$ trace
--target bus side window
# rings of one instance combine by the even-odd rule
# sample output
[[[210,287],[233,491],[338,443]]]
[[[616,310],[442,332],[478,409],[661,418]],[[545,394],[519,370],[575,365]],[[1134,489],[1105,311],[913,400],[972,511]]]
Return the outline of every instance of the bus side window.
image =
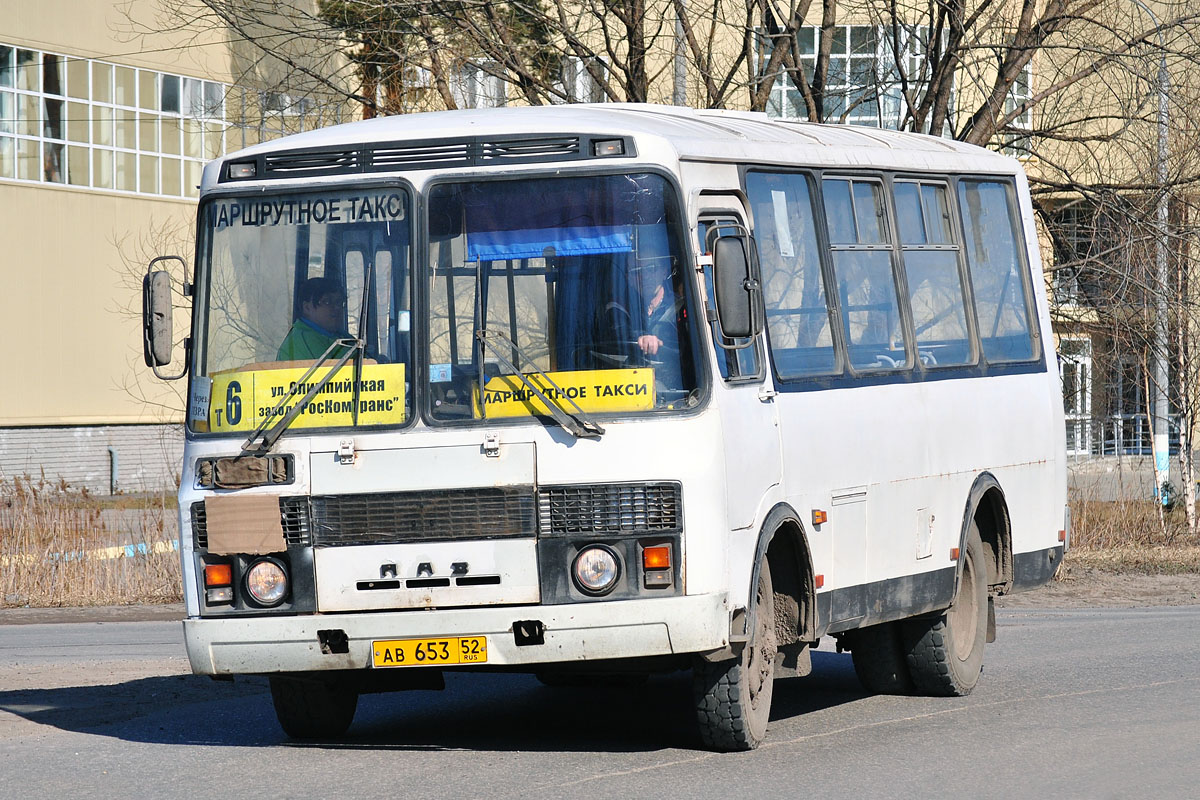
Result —
[[[894,182],[895,206],[919,360],[926,367],[965,365],[975,361],[967,319],[958,245],[951,221],[947,188],[944,184],[903,180]]]
[[[831,318],[818,244],[817,230],[809,181],[804,174],[750,172],[746,179],[760,260],[768,339],[776,371],[782,379],[838,373],[840,368],[834,345]]]
[[[1001,182],[961,180],[958,189],[968,263],[984,357],[991,363],[1029,360],[1036,357],[1031,336],[1030,318],[1023,264],[1018,249],[1019,239],[1014,228],[1014,210],[1008,185]]]
[[[885,220],[882,185],[878,180],[838,178],[825,178],[822,184],[837,290],[841,306],[842,322],[851,365],[856,369],[866,371],[906,369],[910,367],[892,263],[892,249]]]
[[[711,329],[718,366],[722,378],[728,381],[746,380],[762,377],[760,347],[758,340],[749,346],[738,349],[725,349],[720,346],[718,326],[713,322]],[[699,221],[697,227],[698,247],[703,253],[707,246],[709,232],[714,225],[718,227],[717,235],[734,235],[742,233],[737,220],[731,217],[703,219]],[[712,265],[704,265],[704,276],[706,296],[710,305],[714,303],[715,294],[713,284]],[[728,230],[722,230],[722,223],[730,224]],[[732,344],[731,340],[724,339],[725,346]]]

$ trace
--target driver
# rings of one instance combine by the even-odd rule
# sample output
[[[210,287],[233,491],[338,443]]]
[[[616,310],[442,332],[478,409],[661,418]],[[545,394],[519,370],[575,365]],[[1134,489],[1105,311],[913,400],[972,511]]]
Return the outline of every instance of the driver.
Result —
[[[643,332],[636,339],[637,346],[645,356],[655,356],[664,345],[664,340],[661,335],[667,333],[662,327],[665,322],[675,323],[674,315],[666,312],[673,310],[673,303],[667,303],[664,307],[664,301],[668,296],[668,288],[666,283],[670,275],[669,265],[656,264],[636,271],[639,297],[645,307],[645,315],[641,325]]]
[[[346,337],[342,331],[344,326],[346,297],[339,283],[331,278],[320,277],[308,279],[301,284],[298,293],[300,312],[278,350],[277,361],[313,360],[322,356],[337,339]],[[330,355],[336,358],[345,354],[345,348],[339,347]]]
[[[603,310],[601,326],[594,341],[604,352],[619,353],[621,362],[631,365],[649,358],[661,357],[660,350],[678,348],[678,329],[682,306],[682,293],[676,291],[672,281],[671,263],[669,259],[660,259],[630,271],[631,281],[630,291],[618,293],[618,297],[607,303]],[[614,363],[603,363],[601,367],[612,367]]]

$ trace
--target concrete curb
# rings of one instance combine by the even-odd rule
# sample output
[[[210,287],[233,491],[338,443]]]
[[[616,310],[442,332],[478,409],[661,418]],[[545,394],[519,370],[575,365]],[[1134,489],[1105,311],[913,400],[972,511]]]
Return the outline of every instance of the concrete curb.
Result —
[[[182,602],[156,605],[142,605],[52,608],[0,608],[0,626],[31,624],[83,623],[136,622],[153,621],[181,621],[185,615]]]

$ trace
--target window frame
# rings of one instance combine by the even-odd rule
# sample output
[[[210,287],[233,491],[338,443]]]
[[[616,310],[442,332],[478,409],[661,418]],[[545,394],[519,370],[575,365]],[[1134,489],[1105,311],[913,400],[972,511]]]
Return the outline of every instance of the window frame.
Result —
[[[253,122],[246,114],[244,93],[250,90],[228,83],[17,44],[0,39],[1,110],[9,112],[11,122],[0,121],[0,180],[163,199],[195,200],[204,164],[244,145],[266,140],[265,124],[288,115],[269,111]],[[288,94],[304,128],[304,116],[316,107],[308,97]],[[56,92],[48,91],[47,77],[52,67],[63,77]],[[118,96],[118,81],[128,78],[131,95]],[[51,131],[51,108],[59,125]],[[257,130],[257,137],[247,142],[247,131]],[[244,96],[239,111],[234,92]],[[289,131],[280,128],[269,133],[281,136]],[[19,62],[18,55],[29,56],[30,60]],[[128,135],[118,142],[118,130]]]
[[[209,328],[211,316],[207,311],[211,304],[213,235],[211,228],[203,226],[209,206],[215,201],[245,199],[254,195],[238,187],[224,187],[206,192],[198,205],[194,255],[193,294],[194,308],[205,309],[205,313],[192,312],[189,333],[193,344],[188,355],[188,406],[184,417],[190,416],[191,383],[199,376],[211,378],[207,370]],[[320,191],[351,193],[358,190],[400,189],[406,194],[409,204],[409,263],[405,269],[407,273],[410,323],[418,313],[416,305],[420,297],[415,284],[414,268],[419,249],[424,244],[420,239],[423,209],[422,194],[410,181],[400,178],[374,178],[368,180],[338,183],[324,186],[300,185],[281,187],[272,190],[272,197],[290,197]],[[419,348],[410,333],[406,365],[406,392],[410,398],[409,414],[402,424],[369,426],[365,430],[382,432],[404,430],[414,427],[421,416],[413,395],[419,374]],[[190,419],[184,419],[185,435],[190,439],[245,438],[246,431],[218,432],[194,429]],[[284,437],[295,435],[309,436],[364,431],[364,427],[331,426],[324,428],[286,429]],[[294,285],[292,295],[280,300],[288,304],[291,318],[296,319],[298,288]],[[305,277],[314,277],[311,261],[305,265]],[[345,286],[346,277],[344,268],[338,271]],[[332,365],[332,359],[324,367]]]
[[[982,345],[975,312],[974,291],[970,281],[970,271],[966,256],[965,240],[961,215],[957,207],[956,182],[952,176],[904,173],[895,173],[888,176],[897,233],[896,242],[901,263],[905,270],[906,295],[908,299],[910,321],[913,326],[913,345],[917,352],[917,361],[921,363],[920,346],[916,334],[916,321],[911,308],[911,284],[909,284],[904,256],[908,250],[941,252],[954,251],[959,278],[966,330],[971,357],[968,361],[949,365],[931,365],[920,363],[921,367],[926,370],[953,369],[978,365],[982,358]],[[918,187],[918,193],[924,216],[924,203],[919,187],[923,185],[938,185],[945,189],[952,242],[948,244],[905,245],[900,234],[899,208],[895,201],[895,187],[896,183],[915,183]]]
[[[566,178],[589,178],[628,174],[629,170],[600,165],[586,168],[548,172],[544,169],[462,174],[441,174],[421,185],[417,198],[417,261],[413,266],[415,293],[410,304],[416,317],[412,324],[416,368],[413,374],[413,386],[420,382],[419,416],[423,425],[432,429],[452,429],[467,430],[485,427],[518,427],[533,424],[544,424],[539,416],[490,417],[482,419],[438,419],[433,414],[431,393],[428,388],[430,381],[429,317],[431,312],[431,296],[428,269],[429,249],[429,198],[436,186],[469,183],[481,181],[494,182]],[[698,321],[687,324],[688,342],[695,371],[697,401],[693,407],[630,412],[589,412],[588,417],[605,420],[685,418],[703,413],[711,402],[713,386],[706,327]],[[663,167],[648,164],[634,171],[662,179],[676,206],[681,248],[680,256],[683,285],[688,311],[702,309],[702,290],[694,273],[698,250],[691,235],[689,206],[678,174]]]
[[[961,225],[963,221],[963,213],[959,200],[960,187],[964,183],[996,183],[1003,187],[1006,198],[1007,214],[1017,258],[1017,269],[1021,282],[1027,327],[1033,355],[1028,359],[989,361],[983,341],[983,335],[977,319],[977,333],[980,362],[994,368],[1009,364],[1022,364],[1037,360],[1045,363],[1045,350],[1037,305],[1037,296],[1031,278],[1027,242],[1020,212],[1020,201],[1015,189],[1015,181],[1007,176],[971,175],[956,176],[952,184],[954,196],[955,215]],[[977,314],[977,302],[970,260],[968,256],[965,224],[962,231],[963,260],[970,287],[969,300],[972,314]]]
[[[829,291],[834,279],[827,227],[819,182],[819,171],[792,167],[776,167],[772,165],[755,165],[741,169],[741,182],[745,196],[749,198],[747,178],[751,172],[801,176],[808,185],[810,206],[816,231],[818,258],[834,355],[834,370],[808,375],[782,376],[777,366],[771,341],[769,323],[765,322],[767,316],[764,309],[764,329],[766,333],[767,357],[771,365],[775,386],[800,381],[825,380],[838,378],[846,374],[848,364],[847,353],[842,330],[840,300],[836,292]],[[752,231],[756,225],[751,204],[747,203]],[[762,256],[755,254],[761,263]]]
[[[890,174],[873,171],[854,172],[837,169],[821,172],[818,183],[818,198],[826,235],[825,245],[829,256],[828,260],[833,279],[832,285],[838,305],[838,325],[842,330],[843,362],[845,373],[852,376],[911,372],[918,364],[908,291],[908,281],[900,251],[899,234]],[[834,255],[839,252],[888,252],[900,332],[904,339],[905,364],[897,367],[861,368],[854,365],[850,352],[848,310],[840,307],[841,297],[837,282],[838,273]],[[825,202],[825,181],[845,180],[851,183],[850,195],[856,229],[858,216],[853,187],[854,183],[873,183],[879,186],[882,205],[881,234],[884,240],[878,243],[833,243],[830,237]]]
[[[817,231],[817,240],[826,288],[826,304],[831,317],[832,335],[840,371],[818,375],[782,376],[779,371],[767,327],[766,350],[777,392],[803,392],[842,388],[1046,372],[1047,365],[1036,295],[1031,279],[1027,235],[1022,223],[1014,175],[897,170],[826,168],[759,163],[739,166],[742,193],[747,194],[747,177],[750,172],[804,175],[810,183]],[[891,226],[893,277],[899,284],[898,302],[908,339],[906,345],[914,349],[906,369],[857,371],[851,367],[841,322],[842,310],[835,282],[822,182],[826,178],[876,178],[885,184],[884,198],[887,224]],[[907,276],[904,269],[893,185],[894,181],[941,183],[947,187],[953,236],[958,236],[958,267],[964,295],[966,317],[975,359],[971,364],[924,366],[917,357]],[[1007,191],[1009,223],[1012,227],[1033,352],[1026,360],[987,362],[976,315],[974,287],[966,253],[966,233],[959,203],[959,184],[964,181],[1002,183]],[[749,209],[752,226],[754,209]]]

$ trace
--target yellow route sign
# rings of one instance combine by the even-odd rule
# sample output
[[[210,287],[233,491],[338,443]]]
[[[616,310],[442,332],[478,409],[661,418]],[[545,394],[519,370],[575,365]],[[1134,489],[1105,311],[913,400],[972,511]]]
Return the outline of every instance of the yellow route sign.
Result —
[[[284,406],[272,415],[279,402],[304,375],[308,367],[233,371],[214,374],[208,420],[211,432],[250,431],[267,419],[276,420],[287,414],[328,372],[328,367],[318,368]],[[405,368],[403,364],[371,364],[363,366],[358,389],[358,425],[400,424],[404,422]],[[353,365],[346,365],[320,390],[292,423],[293,428],[352,426],[355,394]]]
[[[564,409],[573,409],[568,400],[573,400],[583,411],[600,413],[652,410],[655,404],[654,373],[652,368],[634,369],[596,370],[545,373],[559,388],[556,388],[540,374],[532,374],[525,376],[552,401],[558,401]],[[546,405],[518,376],[508,375],[491,378],[485,386],[483,394],[487,417],[492,418],[550,414]],[[474,398],[475,417],[482,417],[478,390]]]

